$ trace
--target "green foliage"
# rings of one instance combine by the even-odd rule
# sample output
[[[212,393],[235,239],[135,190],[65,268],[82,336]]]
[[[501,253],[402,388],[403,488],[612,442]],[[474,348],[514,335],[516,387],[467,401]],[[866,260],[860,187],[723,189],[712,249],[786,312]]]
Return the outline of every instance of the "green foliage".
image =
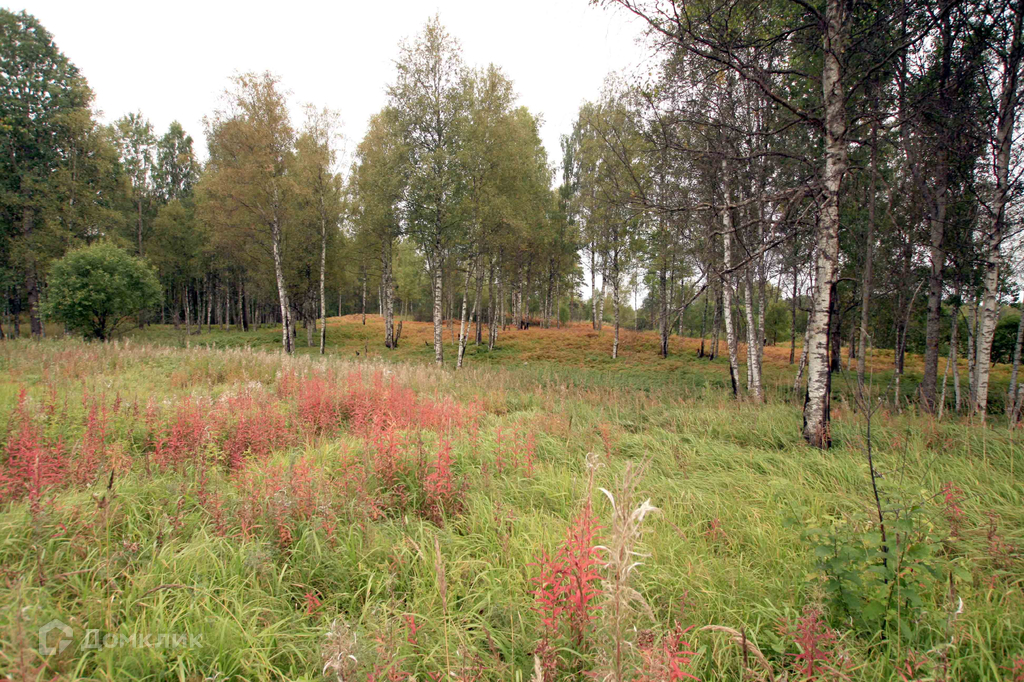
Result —
[[[429,312],[431,303],[429,293],[430,289],[424,257],[415,247],[411,240],[406,239],[398,242],[395,251],[395,266],[396,294],[399,300],[408,305],[409,311],[429,317]]]
[[[88,109],[92,94],[78,70],[55,45],[51,36],[32,15],[0,9],[0,181],[0,282],[15,283],[14,269],[29,272],[25,284],[31,296],[37,288],[37,272],[43,270],[51,257],[61,255],[68,244],[94,226],[88,222],[90,207],[97,201],[97,193],[81,190],[95,177],[93,169],[104,162],[104,150],[92,148],[94,127]],[[73,162],[80,165],[81,174],[77,176],[65,171]],[[80,209],[68,196],[79,196]],[[116,173],[102,173],[103,178],[116,177]]]
[[[24,12],[15,14],[7,10],[0,10],[0,61],[3,65],[0,75],[0,167],[4,190],[16,192],[26,189],[24,182],[45,182],[49,170],[59,163],[59,151],[53,142],[63,132],[64,116],[69,112],[86,106],[91,96],[76,67],[58,50],[50,35],[34,17]]]
[[[90,337],[105,340],[115,332],[120,324],[136,313],[160,303],[161,287],[151,267],[143,260],[131,256],[123,250],[111,244],[103,242],[72,251],[52,265],[45,307],[46,314],[63,322],[68,329]]]
[[[200,165],[194,154],[192,137],[187,135],[179,122],[173,121],[168,131],[157,143],[157,153],[156,164],[153,170],[153,182],[156,193],[165,201],[190,198],[199,177]]]
[[[992,362],[999,363],[1008,363],[1012,361],[1017,335],[1018,328],[1021,318],[1020,314],[1009,314],[999,321],[995,330],[992,348]]]
[[[765,317],[765,336],[773,344],[785,340],[789,338],[792,325],[792,318],[790,305],[787,302],[779,300],[767,306]],[[798,328],[798,334],[802,331]]]
[[[460,152],[463,147],[467,120],[465,69],[460,46],[435,17],[426,23],[422,32],[411,42],[402,45],[400,58],[396,61],[397,79],[388,89],[389,105],[396,113],[409,163],[408,185],[405,196],[406,219],[409,233],[423,250],[432,273],[439,272],[448,250],[461,242],[465,228],[463,199],[467,188]]]
[[[173,200],[160,208],[153,224],[152,236],[147,252],[147,259],[153,263],[164,282],[173,285],[201,276],[201,268],[203,264],[203,253],[209,241],[208,227],[196,220],[192,209],[180,200]]]
[[[878,633],[897,633],[906,640],[913,641],[930,597],[929,592],[942,575],[938,572],[940,544],[932,535],[933,528],[924,515],[921,505],[911,504],[887,525],[885,539],[877,520],[863,514],[833,515],[805,519],[801,537],[811,549],[820,574],[813,576],[814,582],[821,581],[835,612],[842,615],[841,620],[850,622],[861,635],[871,637]]]

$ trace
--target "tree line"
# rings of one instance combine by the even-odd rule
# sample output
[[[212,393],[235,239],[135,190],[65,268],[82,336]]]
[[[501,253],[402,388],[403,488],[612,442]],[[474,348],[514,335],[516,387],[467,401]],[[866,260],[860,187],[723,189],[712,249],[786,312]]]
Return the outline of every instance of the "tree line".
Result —
[[[557,317],[555,299],[569,291],[569,275],[576,266],[574,243],[551,186],[551,170],[539,136],[539,118],[517,102],[512,83],[499,67],[469,68],[462,60],[460,46],[435,17],[400,47],[386,107],[373,116],[350,169],[341,168],[339,115],[332,110],[306,105],[301,123],[293,123],[283,84],[271,73],[244,73],[232,77],[217,109],[203,119],[209,157],[201,163],[192,139],[177,121],[161,136],[140,111],[101,126],[87,81],[32,15],[2,12],[4,62],[13,65],[0,76],[4,99],[2,237],[3,322],[19,335],[22,316],[28,317],[33,336],[45,335],[43,299],[51,266],[71,249],[100,240],[111,241],[153,264],[163,288],[163,305],[140,313],[138,323],[170,322],[192,335],[209,326],[281,325],[283,349],[292,352],[300,322],[311,346],[317,327],[323,351],[326,315],[378,310],[386,320],[385,346],[398,343],[395,312],[433,318],[438,362],[443,361],[442,320],[463,316],[462,349],[471,332],[481,343],[483,319],[521,324],[538,282],[548,283],[547,317]],[[499,330],[491,323],[487,341],[492,348]]]
[[[893,349],[893,392],[899,397],[907,350],[922,352],[925,371],[914,395],[925,411],[957,410],[985,415],[999,401],[1012,419],[1019,419],[1024,390],[1017,380],[1023,325],[1005,312],[1018,292],[1020,228],[1020,72],[1023,53],[1021,0],[878,3],[867,2],[610,0],[602,3],[641,19],[654,56],[646,77],[611,77],[561,140],[561,165],[552,168],[539,136],[540,119],[517,101],[513,84],[499,67],[465,65],[458,42],[435,17],[399,47],[385,107],[372,117],[349,168],[341,169],[338,113],[309,105],[296,126],[281,83],[271,73],[233,76],[219,107],[204,120],[209,158],[200,163],[191,139],[177,123],[159,138],[142,114],[127,115],[108,127],[97,123],[87,82],[30,15],[3,12],[3,171],[0,273],[8,325],[27,312],[33,335],[44,334],[40,306],[51,264],[76,245],[110,239],[153,264],[164,289],[160,308],[140,312],[138,323],[170,321],[192,334],[212,325],[280,325],[283,350],[293,351],[299,322],[324,351],[327,315],[376,309],[385,320],[382,344],[392,349],[401,339],[400,317],[411,314],[433,321],[435,360],[443,363],[446,321],[460,367],[469,340],[492,349],[503,326],[556,325],[575,315],[599,330],[611,323],[610,355],[617,358],[625,317],[657,329],[665,357],[671,333],[701,337],[700,356],[727,355],[731,390],[738,399],[765,401],[762,367],[765,343],[788,339],[796,389],[805,395],[803,435],[814,445],[828,447],[832,375],[844,365],[855,371],[857,399],[867,401],[866,359],[873,349]],[[989,396],[993,350],[1014,365],[1007,395]],[[968,359],[967,386],[962,388],[957,358]]]

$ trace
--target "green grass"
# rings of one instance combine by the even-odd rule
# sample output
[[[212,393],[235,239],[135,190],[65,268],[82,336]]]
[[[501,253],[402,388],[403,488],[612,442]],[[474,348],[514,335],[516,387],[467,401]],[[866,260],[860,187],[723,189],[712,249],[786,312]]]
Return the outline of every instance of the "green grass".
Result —
[[[908,635],[860,632],[825,598],[813,548],[801,536],[809,523],[867,529],[872,508],[863,416],[837,400],[832,451],[822,453],[802,444],[799,407],[786,400],[788,369],[781,363],[767,369],[774,399],[763,408],[733,401],[723,392],[723,366],[685,357],[660,366],[639,348],[615,365],[596,352],[609,333],[589,343],[594,357],[573,362],[556,335],[508,335],[499,354],[471,348],[466,370],[457,373],[428,366],[432,354],[413,329],[396,362],[383,362],[371,344],[376,332],[346,319],[329,328],[333,352],[325,360],[315,356],[281,358],[273,329],[248,334],[215,332],[190,339],[189,349],[171,328],[148,329],[125,343],[102,345],[65,340],[0,344],[0,424],[8,425],[21,388],[28,392],[28,408],[49,439],[60,438],[73,456],[81,445],[87,400],[122,401],[111,417],[109,441],[125,469],[108,492],[106,471],[89,487],[54,490],[36,508],[21,500],[0,509],[0,673],[15,679],[190,680],[323,679],[323,654],[332,652],[331,625],[359,661],[353,680],[400,669],[400,679],[529,680],[541,627],[531,594],[541,552],[555,550],[588,493],[587,457],[598,456],[595,486],[614,490],[627,462],[647,465],[637,494],[662,510],[649,518],[632,584],[650,607],[631,616],[630,626],[659,636],[679,622],[695,654],[687,671],[703,680],[739,680],[742,660],[736,645],[699,627],[712,624],[742,629],[770,660],[777,675],[791,666],[796,649],[775,627],[781,618],[795,619],[808,604],[825,608],[852,680],[896,680],[910,649],[933,664],[920,679],[935,679],[944,657],[948,680],[1012,680],[1013,659],[1024,654],[1024,568],[1018,548],[1004,556],[993,549],[990,527],[1006,546],[1024,546],[1024,448],[1019,430],[973,425],[961,418],[939,422],[907,411],[877,414],[872,436],[887,510],[918,501],[939,577],[919,576],[924,603]],[[425,400],[446,398],[481,409],[477,427],[453,438],[453,467],[464,486],[464,507],[438,525],[409,510],[375,517],[336,485],[321,492],[317,513],[292,522],[286,547],[270,522],[244,535],[238,524],[248,500],[235,475],[215,466],[202,478],[193,467],[164,473],[146,465],[152,456],[145,416],[148,406],[166,420],[184,397],[219,399],[251,386],[274,394],[284,373],[345,377],[383,372]],[[343,421],[332,434],[302,437],[255,468],[291,473],[303,457],[333,482],[372,459],[372,444]],[[192,635],[197,646],[80,648],[88,629],[124,636]],[[517,431],[536,439],[534,475],[497,468],[497,441]],[[61,654],[39,657],[37,630],[55,617],[75,628],[75,642]],[[939,492],[948,480],[962,488],[965,519],[960,537],[952,537]],[[609,647],[607,623],[596,621],[578,666],[599,671]],[[436,451],[437,434],[412,427],[403,432],[403,449],[412,460]],[[603,525],[610,523],[610,504],[596,488],[589,496]],[[949,575],[965,608],[950,622]],[[564,651],[566,679],[574,674],[575,653]],[[297,504],[286,489],[273,505]],[[209,497],[220,500],[224,518],[216,519]]]

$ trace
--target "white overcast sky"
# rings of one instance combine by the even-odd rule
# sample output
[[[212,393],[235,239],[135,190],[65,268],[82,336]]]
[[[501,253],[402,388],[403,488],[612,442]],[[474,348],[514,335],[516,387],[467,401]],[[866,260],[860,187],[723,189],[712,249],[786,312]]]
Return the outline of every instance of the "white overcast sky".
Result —
[[[454,0],[373,2],[284,0],[243,2],[218,0],[134,1],[24,0],[8,8],[29,11],[53,34],[57,46],[80,68],[96,94],[96,105],[107,123],[131,111],[141,111],[162,135],[172,120],[179,120],[196,141],[199,154],[207,156],[201,119],[215,108],[232,72],[271,70],[290,93],[294,123],[299,124],[301,104],[312,103],[341,111],[348,150],[362,138],[368,118],[385,104],[385,86],[393,80],[399,40],[414,35],[434,12],[462,45],[464,59],[469,66],[497,63],[514,82],[522,104],[543,117],[542,138],[552,163],[560,159],[558,136],[569,131],[581,101],[597,97],[606,74],[615,71],[631,72],[646,60],[647,51],[636,42],[641,26],[620,11],[590,6],[587,0]]]

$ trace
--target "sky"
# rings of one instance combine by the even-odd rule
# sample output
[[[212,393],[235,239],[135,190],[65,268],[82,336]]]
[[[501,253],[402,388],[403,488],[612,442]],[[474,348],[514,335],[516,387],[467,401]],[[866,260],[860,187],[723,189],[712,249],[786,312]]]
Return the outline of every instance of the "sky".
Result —
[[[278,76],[289,95],[294,124],[300,125],[302,104],[311,103],[340,111],[346,148],[350,154],[364,134],[369,117],[386,104],[386,85],[393,80],[399,41],[415,34],[434,13],[461,44],[467,66],[497,65],[513,80],[521,103],[543,118],[541,136],[552,164],[560,161],[559,136],[569,132],[581,102],[597,97],[606,76],[612,72],[631,73],[647,60],[648,51],[637,40],[642,27],[619,9],[593,7],[585,0],[456,0],[371,2],[240,1],[66,0],[22,0],[8,8],[30,12],[51,32],[59,49],[81,70],[93,89],[103,122],[110,122],[127,113],[141,110],[160,136],[175,119],[194,137],[198,154],[207,156],[202,119],[216,108],[230,76],[236,72],[269,70]]]

